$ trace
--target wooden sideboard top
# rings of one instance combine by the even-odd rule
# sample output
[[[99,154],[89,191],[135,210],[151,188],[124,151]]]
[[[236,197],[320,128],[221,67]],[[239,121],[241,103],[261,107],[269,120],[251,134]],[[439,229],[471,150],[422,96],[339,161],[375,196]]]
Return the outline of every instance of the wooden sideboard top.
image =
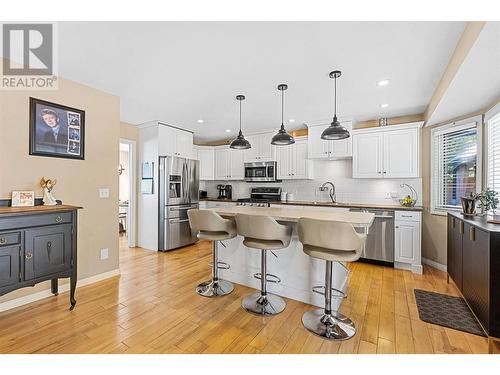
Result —
[[[67,211],[71,211],[76,210],[84,208],[83,207],[68,205],[59,205],[51,206],[37,205],[39,206],[23,207],[0,207],[0,215],[22,214],[25,213],[46,213]]]

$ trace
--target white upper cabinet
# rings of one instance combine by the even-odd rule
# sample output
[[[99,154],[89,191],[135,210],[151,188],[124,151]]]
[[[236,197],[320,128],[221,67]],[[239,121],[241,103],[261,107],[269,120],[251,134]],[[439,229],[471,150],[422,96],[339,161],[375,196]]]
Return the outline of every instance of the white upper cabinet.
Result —
[[[215,147],[215,180],[244,180],[244,169],[243,154],[244,154],[242,150],[233,150],[226,146],[220,147]]]
[[[321,135],[323,132],[330,124],[325,125],[313,125],[308,128],[308,158],[313,159],[340,159],[352,157],[352,137],[342,140],[325,140],[321,139]],[[339,123],[346,128],[351,133],[353,125],[351,120],[344,120]]]
[[[353,178],[416,178],[420,176],[420,134],[423,121],[414,123],[378,128],[371,128],[355,130],[352,135],[353,141]]]
[[[244,153],[242,150],[238,150],[230,149],[229,151],[230,157],[229,178],[233,180],[244,180]]]
[[[244,162],[274,161],[276,160],[276,147],[271,144],[271,140],[275,132],[270,132],[266,133],[258,134],[246,136],[246,139],[251,143],[251,148],[244,151]]]
[[[353,178],[382,178],[383,176],[382,172],[383,166],[383,134],[379,133],[371,133],[367,134],[360,134],[353,135]]]
[[[228,148],[218,148],[214,150],[215,154],[215,180],[225,180],[229,178],[229,159],[230,157]]]
[[[208,147],[198,146],[194,148],[194,153],[193,158],[200,160],[200,180],[215,180],[215,151],[213,147]]]
[[[296,138],[296,142],[294,144],[286,146],[276,146],[277,166],[277,175],[278,179],[313,179],[313,172],[312,161],[307,159],[307,152],[308,144],[306,138]]]
[[[158,126],[159,148],[159,154],[163,156],[175,156],[189,158],[193,158],[193,133],[166,125],[160,124]]]

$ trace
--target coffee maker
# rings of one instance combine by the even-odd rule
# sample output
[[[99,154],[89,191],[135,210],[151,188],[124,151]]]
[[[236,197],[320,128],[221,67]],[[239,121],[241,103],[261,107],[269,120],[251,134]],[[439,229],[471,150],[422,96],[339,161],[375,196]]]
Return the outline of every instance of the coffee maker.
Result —
[[[217,185],[218,195],[217,199],[232,199],[232,185],[225,184],[219,184],[221,185]]]

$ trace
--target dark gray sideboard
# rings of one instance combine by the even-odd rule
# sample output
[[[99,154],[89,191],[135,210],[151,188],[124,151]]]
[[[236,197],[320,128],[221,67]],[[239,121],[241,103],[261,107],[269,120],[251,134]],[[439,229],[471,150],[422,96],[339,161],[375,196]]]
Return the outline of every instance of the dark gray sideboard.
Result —
[[[77,280],[77,212],[80,207],[65,205],[57,206],[9,207],[0,207],[0,296],[17,289],[34,285],[44,281],[51,280],[51,290],[53,294],[58,295],[58,278],[70,278],[70,311],[74,308],[76,301],[74,297]]]

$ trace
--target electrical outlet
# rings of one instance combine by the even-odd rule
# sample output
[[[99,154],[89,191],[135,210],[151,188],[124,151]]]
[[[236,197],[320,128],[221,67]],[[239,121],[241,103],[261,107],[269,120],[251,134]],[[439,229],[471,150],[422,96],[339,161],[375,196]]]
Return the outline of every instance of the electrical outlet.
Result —
[[[109,253],[108,248],[104,248],[100,250],[100,260],[105,260],[109,258]]]
[[[109,198],[109,196],[110,192],[108,188],[100,188],[99,191],[99,198]]]

